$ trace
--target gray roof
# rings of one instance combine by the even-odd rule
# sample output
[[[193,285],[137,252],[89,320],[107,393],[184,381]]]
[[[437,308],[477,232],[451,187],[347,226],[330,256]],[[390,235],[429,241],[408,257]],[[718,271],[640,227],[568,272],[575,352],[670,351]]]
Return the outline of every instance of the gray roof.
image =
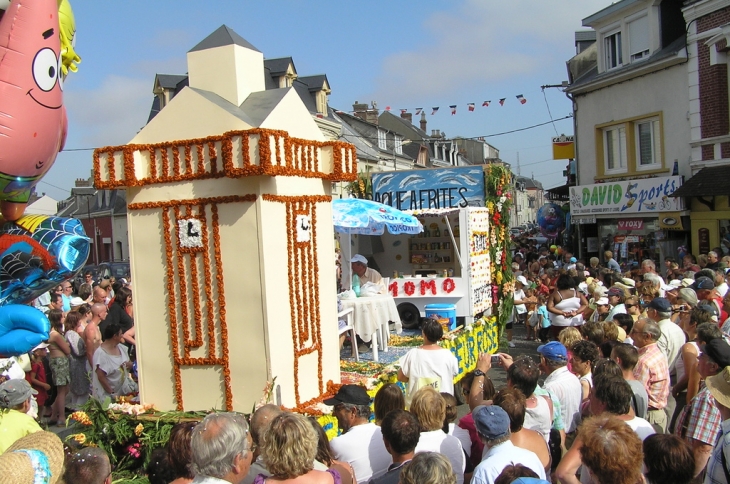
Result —
[[[188,79],[188,75],[180,75],[160,74],[156,74],[156,79],[159,84],[162,88],[171,89],[177,89],[179,83]]]
[[[261,124],[291,89],[292,88],[282,88],[255,92],[251,93],[246,99],[240,107],[240,111],[252,121],[248,122],[253,126],[260,126]]]
[[[415,136],[424,139],[431,138],[428,134],[412,123],[401,117],[396,115],[389,111],[385,111],[379,115],[379,121],[384,122],[383,118],[387,118],[388,123],[393,131],[405,136],[403,131],[407,130],[411,131]]]
[[[333,111],[332,116],[341,123],[342,129],[342,133],[340,139],[352,144],[356,147],[358,158],[377,162],[379,160],[380,150],[374,147],[373,144],[364,139],[360,134],[351,127],[349,123],[344,120],[355,117],[340,111]]]
[[[597,40],[596,31],[594,30],[588,30],[584,31],[575,31],[575,42],[593,41]]]
[[[304,76],[300,76],[296,79],[300,82],[308,86],[310,91],[317,91],[321,90],[325,82],[329,85],[326,74],[318,74],[320,75]]]
[[[281,75],[285,74],[289,66],[290,65],[295,66],[294,65],[292,57],[281,57],[283,58],[267,59],[264,60],[264,67],[270,70],[272,75]],[[294,71],[296,72],[296,68],[294,67]]]
[[[569,86],[568,92],[578,86],[606,78],[610,78],[617,75],[652,63],[661,60],[677,55],[680,51],[684,50],[686,43],[686,38],[684,35],[675,40],[665,47],[655,52],[645,61],[627,64],[619,68],[614,69],[598,74],[597,65],[584,73]]]
[[[595,23],[611,15],[639,2],[643,2],[645,0],[620,0],[593,14],[583,19],[581,24],[584,26],[591,26]]]
[[[189,88],[191,89],[212,103],[218,106],[251,126],[257,126],[253,121],[240,107],[236,106],[227,100],[212,92],[195,88]]]
[[[244,39],[230,28],[225,25],[223,25],[195,46],[189,52],[199,51],[223,46],[228,45],[238,45],[255,51],[260,52],[257,48]]]

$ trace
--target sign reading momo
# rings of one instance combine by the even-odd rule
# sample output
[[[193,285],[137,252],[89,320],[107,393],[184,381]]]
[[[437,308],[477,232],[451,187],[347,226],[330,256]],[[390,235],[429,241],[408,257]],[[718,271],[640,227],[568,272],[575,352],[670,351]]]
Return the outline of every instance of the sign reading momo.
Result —
[[[469,206],[484,207],[485,192],[484,175],[482,166],[475,167],[461,167],[373,173],[372,178],[372,188],[374,201],[402,210],[412,210],[454,208],[459,208]]]
[[[684,209],[682,198],[674,198],[669,196],[682,185],[682,179],[678,176],[673,176],[610,182],[599,184],[576,186],[570,188],[570,206],[572,215],[598,214],[643,213],[654,213],[670,211],[679,211]]]

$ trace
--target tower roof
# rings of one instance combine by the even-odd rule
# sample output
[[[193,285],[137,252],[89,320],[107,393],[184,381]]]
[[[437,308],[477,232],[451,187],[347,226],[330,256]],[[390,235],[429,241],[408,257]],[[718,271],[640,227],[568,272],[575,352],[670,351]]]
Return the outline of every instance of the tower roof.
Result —
[[[228,45],[238,45],[255,51],[260,52],[256,47],[251,44],[231,29],[225,25],[223,25],[216,30],[190,50],[189,52],[199,51],[223,46]]]

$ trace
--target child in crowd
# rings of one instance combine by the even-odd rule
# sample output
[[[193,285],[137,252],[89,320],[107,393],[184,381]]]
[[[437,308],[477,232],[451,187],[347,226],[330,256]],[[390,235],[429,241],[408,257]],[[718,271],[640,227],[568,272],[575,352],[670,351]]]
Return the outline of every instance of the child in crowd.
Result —
[[[558,341],[565,346],[567,351],[568,361],[567,367],[569,371],[572,371],[572,366],[571,362],[572,358],[572,354],[571,349],[574,344],[583,339],[583,338],[579,330],[575,327],[567,327],[561,331],[558,337]]]
[[[592,341],[582,340],[573,344],[571,350],[572,356],[570,357],[571,367],[571,372],[575,374],[580,380],[582,392],[581,401],[585,401],[588,399],[592,385],[592,370],[595,363],[601,356],[598,346]]]
[[[32,349],[31,356],[31,370],[25,373],[25,378],[34,390],[38,392],[35,396],[38,405],[39,417],[47,417],[45,410],[51,410],[44,407],[48,396],[48,391],[51,390],[51,385],[47,383],[46,371],[44,367],[43,360],[47,353],[48,344],[42,343]]]
[[[547,295],[539,294],[537,299],[538,303],[536,311],[540,318],[539,323],[540,328],[539,331],[539,338],[542,343],[546,343],[548,340],[548,336],[551,325],[549,315],[546,306]]]
[[[539,318],[536,312],[537,298],[535,295],[535,290],[533,286],[531,286],[525,290],[527,297],[525,305],[527,309],[527,322],[526,326],[527,340],[536,340],[539,324]]]

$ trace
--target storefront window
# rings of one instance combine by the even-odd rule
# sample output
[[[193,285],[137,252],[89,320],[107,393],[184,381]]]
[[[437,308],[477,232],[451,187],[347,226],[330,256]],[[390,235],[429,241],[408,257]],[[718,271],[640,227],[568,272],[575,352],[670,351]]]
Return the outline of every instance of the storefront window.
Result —
[[[599,236],[603,250],[611,250],[616,260],[623,266],[630,268],[635,265],[639,265],[643,259],[653,259],[658,266],[660,259],[660,253],[655,235],[659,229],[658,219],[644,219],[642,230],[619,231],[619,223],[617,219],[608,219],[599,221]]]
[[[730,220],[719,220],[720,242],[720,247],[722,250],[723,256],[730,255]]]

